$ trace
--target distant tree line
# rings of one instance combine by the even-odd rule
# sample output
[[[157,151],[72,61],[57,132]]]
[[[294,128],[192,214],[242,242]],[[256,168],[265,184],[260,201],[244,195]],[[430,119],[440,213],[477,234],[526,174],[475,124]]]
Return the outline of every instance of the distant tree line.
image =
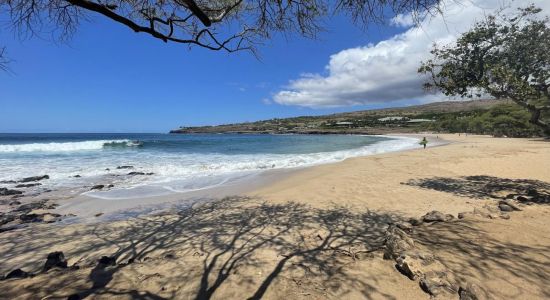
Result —
[[[476,110],[472,111],[437,114],[436,121],[422,124],[421,130],[428,131],[458,133],[467,133],[488,135],[492,135],[498,137],[534,137],[543,135],[543,130],[529,121],[531,117],[529,112],[516,104],[501,104],[486,110]]]

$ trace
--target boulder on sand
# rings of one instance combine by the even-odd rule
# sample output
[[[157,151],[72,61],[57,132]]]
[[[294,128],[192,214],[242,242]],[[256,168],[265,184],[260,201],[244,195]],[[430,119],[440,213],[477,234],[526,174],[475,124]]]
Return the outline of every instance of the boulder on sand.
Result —
[[[43,268],[44,272],[49,270],[55,267],[56,268],[67,268],[67,261],[64,256],[63,252],[59,251],[57,251],[48,254],[47,260]]]
[[[20,269],[17,269],[13,270],[6,275],[4,279],[21,278],[25,278],[29,276],[30,275],[26,272]]]

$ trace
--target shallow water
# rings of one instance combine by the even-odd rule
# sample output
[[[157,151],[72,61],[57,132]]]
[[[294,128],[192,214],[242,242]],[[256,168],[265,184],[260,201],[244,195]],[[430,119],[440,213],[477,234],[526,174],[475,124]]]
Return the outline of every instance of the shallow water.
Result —
[[[16,180],[24,177],[47,174],[51,179],[42,181],[41,189],[80,188],[97,184],[114,184],[114,189],[86,192],[90,196],[106,199],[121,199],[154,196],[198,190],[243,181],[266,170],[302,167],[339,161],[351,157],[415,148],[419,147],[417,139],[404,137],[341,135],[235,135],[230,134],[190,135],[156,134],[0,134],[0,180]],[[129,172],[155,173],[152,175],[128,175]],[[116,169],[120,166],[133,166],[127,169]]]

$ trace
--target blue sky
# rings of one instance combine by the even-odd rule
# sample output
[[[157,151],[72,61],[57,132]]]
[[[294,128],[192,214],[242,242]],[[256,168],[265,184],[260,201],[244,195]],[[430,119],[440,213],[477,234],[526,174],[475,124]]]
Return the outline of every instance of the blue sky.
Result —
[[[476,22],[505,5],[510,10],[527,4],[523,1],[493,0],[472,0],[466,1],[442,0],[443,15],[420,16],[419,26],[412,26],[411,15],[400,15],[388,21],[388,25],[370,25],[366,31],[350,23],[349,19],[338,15],[325,23],[326,30],[315,40],[292,36],[276,36],[258,47],[261,60],[246,52],[228,54],[179,44],[167,44],[143,34],[137,34],[126,28],[98,16],[81,24],[72,40],[65,44],[56,44],[46,37],[21,40],[6,28],[0,29],[0,45],[7,45],[8,55],[14,61],[10,66],[14,73],[0,73],[0,132],[165,132],[179,126],[218,124],[302,115],[315,115],[363,109],[416,104],[445,100],[441,95],[424,93],[421,86],[427,79],[417,73],[420,62],[429,58],[432,44],[450,44]],[[531,0],[547,14],[550,10],[550,0]]]
[[[266,102],[292,79],[305,72],[323,72],[328,57],[343,49],[377,42],[403,30],[395,27],[373,26],[364,31],[341,16],[332,20],[325,26],[331,30],[320,34],[316,41],[294,36],[277,36],[259,47],[260,61],[247,52],[231,54],[211,51],[195,47],[190,50],[184,45],[163,43],[144,34],[138,34],[97,16],[91,22],[82,24],[72,39],[66,44],[55,43],[46,37],[21,40],[5,29],[0,33],[0,39],[7,47],[8,55],[13,61],[10,66],[13,73],[0,73],[0,105],[1,109],[0,132],[164,132],[181,125],[204,125],[300,115],[321,114],[354,109],[359,107],[323,108],[309,108]]]

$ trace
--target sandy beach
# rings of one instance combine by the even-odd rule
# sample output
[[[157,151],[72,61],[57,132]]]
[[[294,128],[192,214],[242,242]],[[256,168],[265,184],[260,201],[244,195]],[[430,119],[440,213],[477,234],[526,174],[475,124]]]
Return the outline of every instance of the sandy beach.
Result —
[[[19,269],[30,274],[0,281],[0,299],[174,299],[431,299],[550,299],[550,142],[538,139],[510,139],[446,134],[429,136],[432,141],[441,139],[450,142],[443,146],[347,159],[342,162],[301,169],[248,189],[229,192],[221,199],[118,221],[69,224],[37,224],[0,233],[0,275]],[[49,253],[63,251],[63,258],[55,260],[53,268],[43,268]],[[21,198],[20,202],[44,200],[56,203],[50,194],[29,199]],[[70,203],[71,199],[63,199],[60,204]],[[91,206],[89,216],[97,213]]]

